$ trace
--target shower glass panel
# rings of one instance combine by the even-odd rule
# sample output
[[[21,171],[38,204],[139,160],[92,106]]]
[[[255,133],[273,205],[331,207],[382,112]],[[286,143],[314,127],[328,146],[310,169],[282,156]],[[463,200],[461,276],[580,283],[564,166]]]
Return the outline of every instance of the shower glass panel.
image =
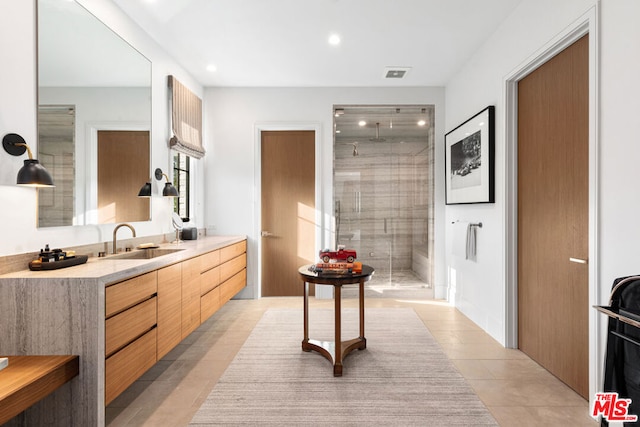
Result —
[[[431,287],[432,282],[433,172],[433,127],[434,107],[430,105],[404,106],[336,106],[334,117],[334,192],[335,246],[341,245],[357,250],[359,261],[372,266],[376,269],[375,282],[399,286],[408,276],[423,282],[426,287]]]

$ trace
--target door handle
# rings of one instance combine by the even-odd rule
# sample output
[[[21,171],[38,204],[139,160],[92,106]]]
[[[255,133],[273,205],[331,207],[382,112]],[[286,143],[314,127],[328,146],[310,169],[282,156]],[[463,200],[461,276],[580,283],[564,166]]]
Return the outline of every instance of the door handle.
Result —
[[[582,259],[570,257],[569,260],[571,262],[577,263],[580,264],[586,264],[589,262],[585,259]]]
[[[267,231],[261,231],[261,237],[272,237],[273,235],[273,234]]]

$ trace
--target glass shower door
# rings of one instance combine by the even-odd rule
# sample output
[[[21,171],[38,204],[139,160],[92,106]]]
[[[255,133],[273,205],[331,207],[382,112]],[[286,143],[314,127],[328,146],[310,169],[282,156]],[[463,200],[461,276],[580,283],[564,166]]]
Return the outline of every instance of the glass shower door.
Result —
[[[374,137],[368,138],[345,132],[336,133],[334,148],[334,194],[335,246],[342,245],[358,252],[358,260],[375,268],[376,272],[372,281],[375,285],[396,286],[399,282],[399,274],[413,273],[416,264],[416,254],[427,254],[425,264],[430,264],[428,257],[430,216],[428,188],[433,182],[428,178],[432,172],[428,133],[423,129],[421,138],[409,137],[399,128],[399,124],[382,121],[379,115],[374,119],[381,124]],[[431,274],[429,269],[420,277]],[[349,110],[345,108],[345,115],[349,115]],[[425,276],[423,282],[431,282]],[[337,129],[341,124],[336,120]]]

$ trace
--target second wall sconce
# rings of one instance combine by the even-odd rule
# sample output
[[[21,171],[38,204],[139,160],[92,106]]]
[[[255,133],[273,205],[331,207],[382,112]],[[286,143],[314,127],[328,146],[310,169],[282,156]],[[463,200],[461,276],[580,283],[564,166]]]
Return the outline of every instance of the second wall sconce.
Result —
[[[19,171],[17,177],[17,185],[36,187],[53,187],[54,185],[52,177],[46,169],[41,165],[37,159],[33,159],[32,151],[26,143],[23,137],[14,133],[8,133],[3,138],[3,147],[6,152],[14,156],[20,156],[27,151],[29,158],[24,160],[24,165]]]
[[[163,173],[161,169],[157,168],[154,175],[157,180],[162,180],[163,176],[167,179],[163,190],[163,197],[179,197],[179,193],[175,187],[171,183],[167,175],[168,174]],[[150,182],[146,182],[141,188],[139,192],[138,197],[151,197],[152,190]]]

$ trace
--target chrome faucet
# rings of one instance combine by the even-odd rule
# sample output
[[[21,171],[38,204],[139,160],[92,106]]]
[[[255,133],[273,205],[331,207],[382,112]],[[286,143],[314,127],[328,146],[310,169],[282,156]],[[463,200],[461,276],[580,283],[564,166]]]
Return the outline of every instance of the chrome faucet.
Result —
[[[116,226],[113,232],[113,254],[117,254],[117,242],[116,238],[117,232],[121,227],[125,226],[129,228],[132,232],[134,239],[136,236],[136,232],[133,226],[127,223],[123,223]]]

